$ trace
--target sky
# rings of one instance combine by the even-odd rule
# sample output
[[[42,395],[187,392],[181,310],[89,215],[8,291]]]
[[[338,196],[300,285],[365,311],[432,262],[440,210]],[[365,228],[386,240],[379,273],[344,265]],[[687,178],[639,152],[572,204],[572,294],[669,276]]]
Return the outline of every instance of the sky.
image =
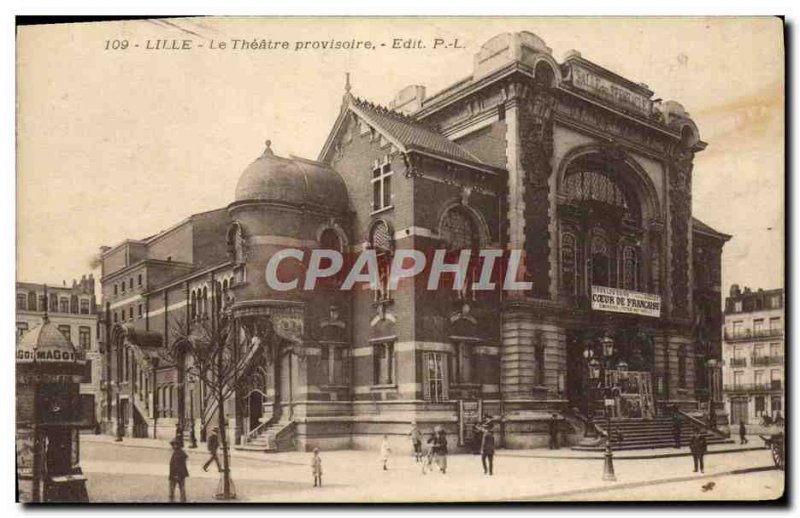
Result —
[[[225,206],[232,201],[238,175],[261,153],[268,138],[276,154],[316,158],[338,114],[344,89],[345,72],[350,72],[353,94],[385,105],[407,84],[425,84],[429,95],[469,75],[479,46],[498,33],[528,30],[543,38],[558,62],[573,48],[586,58],[636,82],[646,83],[659,99],[679,101],[692,116],[709,147],[695,158],[692,202],[694,216],[732,237],[723,250],[723,296],[732,283],[766,289],[784,285],[784,66],[782,25],[777,18],[370,18],[350,19],[202,18],[19,27],[17,43],[17,279],[58,284],[94,271],[99,247],[152,235],[195,213]],[[387,43],[375,50],[293,50],[296,41],[328,41],[332,39]],[[233,50],[233,40],[290,41],[290,50]],[[146,50],[158,40],[191,40],[192,50]],[[394,39],[424,40],[426,49],[390,49]],[[432,39],[459,40],[456,48],[431,49]],[[129,42],[126,49],[112,49],[114,40]],[[222,40],[227,49],[211,49]]]

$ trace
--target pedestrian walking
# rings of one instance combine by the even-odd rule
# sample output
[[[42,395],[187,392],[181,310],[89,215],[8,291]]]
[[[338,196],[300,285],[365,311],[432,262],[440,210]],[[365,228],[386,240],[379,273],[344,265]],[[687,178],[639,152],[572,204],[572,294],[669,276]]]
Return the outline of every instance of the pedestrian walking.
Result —
[[[427,441],[428,447],[422,463],[422,474],[426,474],[427,472],[431,470],[434,462],[435,454],[434,452],[435,448],[433,444],[435,442],[436,434],[435,430],[431,432],[429,438]]]
[[[420,462],[423,456],[422,451],[422,434],[417,425],[416,421],[412,421],[411,425],[411,429],[409,433],[411,438],[415,462]]]
[[[380,451],[380,459],[382,463],[383,469],[384,471],[388,470],[388,464],[390,453],[391,453],[391,449],[389,445],[388,436],[384,434],[383,438]]]
[[[215,426],[207,438],[207,446],[210,456],[206,463],[202,466],[204,471],[208,471],[209,465],[213,462],[215,462],[218,469],[221,473],[221,466],[218,458],[219,440],[219,428]]]
[[[698,428],[696,428],[691,440],[690,447],[694,464],[694,472],[697,472],[699,467],[700,472],[704,473],[704,458],[707,448],[707,441],[704,433]]]
[[[740,423],[739,427],[740,445],[747,444],[749,442],[746,436],[747,430],[744,422],[743,419]]]
[[[446,433],[441,426],[436,426],[434,435],[428,440],[428,443],[432,443],[434,461],[442,473],[446,475],[447,465],[447,456],[448,450]]]
[[[549,449],[559,449],[558,433],[559,421],[557,414],[553,413],[549,425],[549,434],[550,438],[549,443]]]
[[[312,461],[311,462],[312,472],[314,479],[314,487],[322,487],[322,462],[321,458],[319,454],[319,448],[314,448],[313,453]]]
[[[186,503],[186,494],[185,479],[189,476],[186,464],[188,455],[182,450],[182,442],[177,439],[172,439],[171,444],[173,449],[170,461],[169,476],[169,501],[174,503],[175,491],[176,485],[179,489],[180,493],[180,503]]]
[[[481,440],[481,449],[480,447],[481,458],[484,474],[493,475],[493,459],[495,451],[495,441],[493,433],[493,426],[491,422],[488,422],[484,427]]]

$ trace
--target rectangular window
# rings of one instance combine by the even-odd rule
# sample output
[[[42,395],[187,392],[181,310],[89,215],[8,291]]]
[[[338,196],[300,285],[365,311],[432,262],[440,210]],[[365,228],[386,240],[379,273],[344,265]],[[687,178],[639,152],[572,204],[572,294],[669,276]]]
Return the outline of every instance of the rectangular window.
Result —
[[[458,384],[468,384],[475,383],[476,373],[476,366],[475,362],[476,358],[473,351],[473,345],[465,342],[455,342],[454,347],[453,364],[450,371],[452,374],[451,382]]]
[[[758,370],[754,372],[754,381],[756,385],[763,385],[764,383],[764,371],[760,370]]]
[[[781,378],[782,378],[780,369],[772,369],[770,372],[770,381],[772,389],[781,389]]]
[[[769,299],[769,307],[772,309],[776,309],[781,307],[781,296],[779,295],[771,295]]]
[[[65,298],[60,298],[59,301],[59,311],[62,313],[68,313],[70,312],[69,299]]]
[[[446,363],[445,358],[443,353],[429,352],[423,352],[422,357],[423,361],[422,365],[423,369],[423,396],[426,401],[437,402],[448,401]]]
[[[775,358],[781,356],[780,345],[779,343],[771,343],[770,346],[770,357]]]
[[[373,345],[374,379],[374,385],[388,385],[394,383],[394,344],[392,341]]]
[[[744,371],[735,371],[734,374],[734,385],[735,387],[739,387],[743,385],[744,377]]]
[[[143,306],[144,305],[140,304],[138,306],[138,317],[141,318],[142,318],[143,314]]]
[[[27,299],[26,295],[22,294],[18,294],[16,298],[16,309],[19,310],[27,310]]]
[[[769,327],[770,331],[776,332],[781,330],[781,321],[780,317],[774,317],[769,319]]]
[[[754,355],[753,353],[754,358],[761,358],[765,355],[764,354],[765,351],[764,344],[755,344],[754,347]]]
[[[333,354],[331,354],[330,383],[337,385],[345,384],[347,382],[346,369],[346,360],[347,356],[345,347],[333,347]]]
[[[774,413],[782,410],[781,405],[781,397],[779,396],[772,396],[771,399],[771,411]]]
[[[114,312],[113,317],[113,322],[116,323],[118,322],[118,313],[116,312]]]
[[[81,326],[79,329],[79,344],[82,349],[86,350],[90,350],[91,344],[91,328],[87,326]]]
[[[115,296],[118,295],[118,285],[116,284],[114,284],[114,294]]]
[[[330,348],[324,345],[321,347],[320,366],[320,372],[321,378],[325,384],[330,382]]]
[[[754,335],[757,336],[761,336],[763,333],[765,329],[764,324],[764,319],[756,319],[753,321],[753,325]]]
[[[130,278],[129,281],[129,288],[132,289],[133,289],[133,283],[134,285],[133,278]]]
[[[372,185],[373,189],[373,211],[382,210],[392,205],[391,188],[391,177],[393,173],[387,156],[382,164],[376,163],[373,169]]]
[[[764,396],[754,396],[755,410],[755,417],[761,418],[765,411],[765,400]]]
[[[90,301],[86,299],[82,299],[80,302],[80,313],[83,314],[90,314]]]
[[[137,282],[139,287],[141,287],[143,284],[143,278],[141,273],[140,275],[139,273]]]
[[[738,313],[742,312],[742,301],[735,301],[734,304],[734,312]]]
[[[67,325],[58,325],[58,330],[64,335],[67,340],[71,342],[71,326]]]
[[[741,321],[734,321],[733,324],[733,337],[736,338],[743,337],[743,322]]]

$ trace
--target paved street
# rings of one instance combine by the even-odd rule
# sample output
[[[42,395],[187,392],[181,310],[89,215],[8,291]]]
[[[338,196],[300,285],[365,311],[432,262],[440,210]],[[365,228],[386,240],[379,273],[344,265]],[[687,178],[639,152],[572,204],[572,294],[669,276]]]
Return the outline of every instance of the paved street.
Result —
[[[609,500],[630,497],[646,499],[684,498],[697,499],[741,498],[747,495],[759,495],[763,498],[777,498],[783,491],[783,472],[769,469],[772,464],[768,449],[707,455],[705,475],[693,474],[691,458],[686,456],[649,459],[620,457],[615,463],[618,482],[609,483],[601,481],[602,461],[598,458],[547,458],[544,450],[497,452],[495,477],[483,476],[478,455],[450,455],[448,474],[430,473],[425,476],[411,458],[392,457],[389,471],[381,471],[377,452],[363,451],[322,452],[324,488],[314,488],[309,465],[311,454],[293,452],[280,454],[236,453],[232,461],[233,474],[239,501],[272,502],[373,502],[516,500]],[[103,438],[87,437],[82,443],[82,466],[88,477],[90,497],[97,502],[157,502],[166,500],[169,449],[154,441],[141,441],[136,448],[133,441],[120,445]],[[220,478],[217,473],[204,473],[201,468],[205,458],[202,449],[188,451],[190,477],[187,481],[189,500],[193,502],[212,502]],[[731,473],[760,467],[769,471]],[[710,481],[714,483],[712,489],[702,490]]]

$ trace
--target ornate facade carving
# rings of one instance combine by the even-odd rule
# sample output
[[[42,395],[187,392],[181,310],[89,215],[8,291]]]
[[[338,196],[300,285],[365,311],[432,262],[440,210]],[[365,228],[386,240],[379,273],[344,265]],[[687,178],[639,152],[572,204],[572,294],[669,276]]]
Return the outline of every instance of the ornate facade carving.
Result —
[[[671,263],[670,267],[672,294],[672,312],[675,317],[690,317],[689,298],[689,276],[690,258],[689,235],[691,220],[691,175],[693,164],[694,151],[681,146],[675,146],[670,156],[668,174],[670,191],[669,200],[671,211],[670,218],[671,240]]]
[[[525,196],[525,250],[527,274],[533,283],[532,296],[539,298],[549,298],[550,276],[550,246],[549,182],[552,171],[553,139],[553,108],[556,103],[554,93],[547,84],[535,83],[529,87],[525,85],[522,89],[522,100],[519,111],[521,154],[520,159],[522,168],[526,173]]]
[[[587,125],[617,138],[623,139],[659,154],[665,154],[668,149],[668,138],[648,128],[642,124],[630,121],[625,118],[571,96],[560,96],[554,108],[556,113],[560,116],[565,117],[579,124]]]

